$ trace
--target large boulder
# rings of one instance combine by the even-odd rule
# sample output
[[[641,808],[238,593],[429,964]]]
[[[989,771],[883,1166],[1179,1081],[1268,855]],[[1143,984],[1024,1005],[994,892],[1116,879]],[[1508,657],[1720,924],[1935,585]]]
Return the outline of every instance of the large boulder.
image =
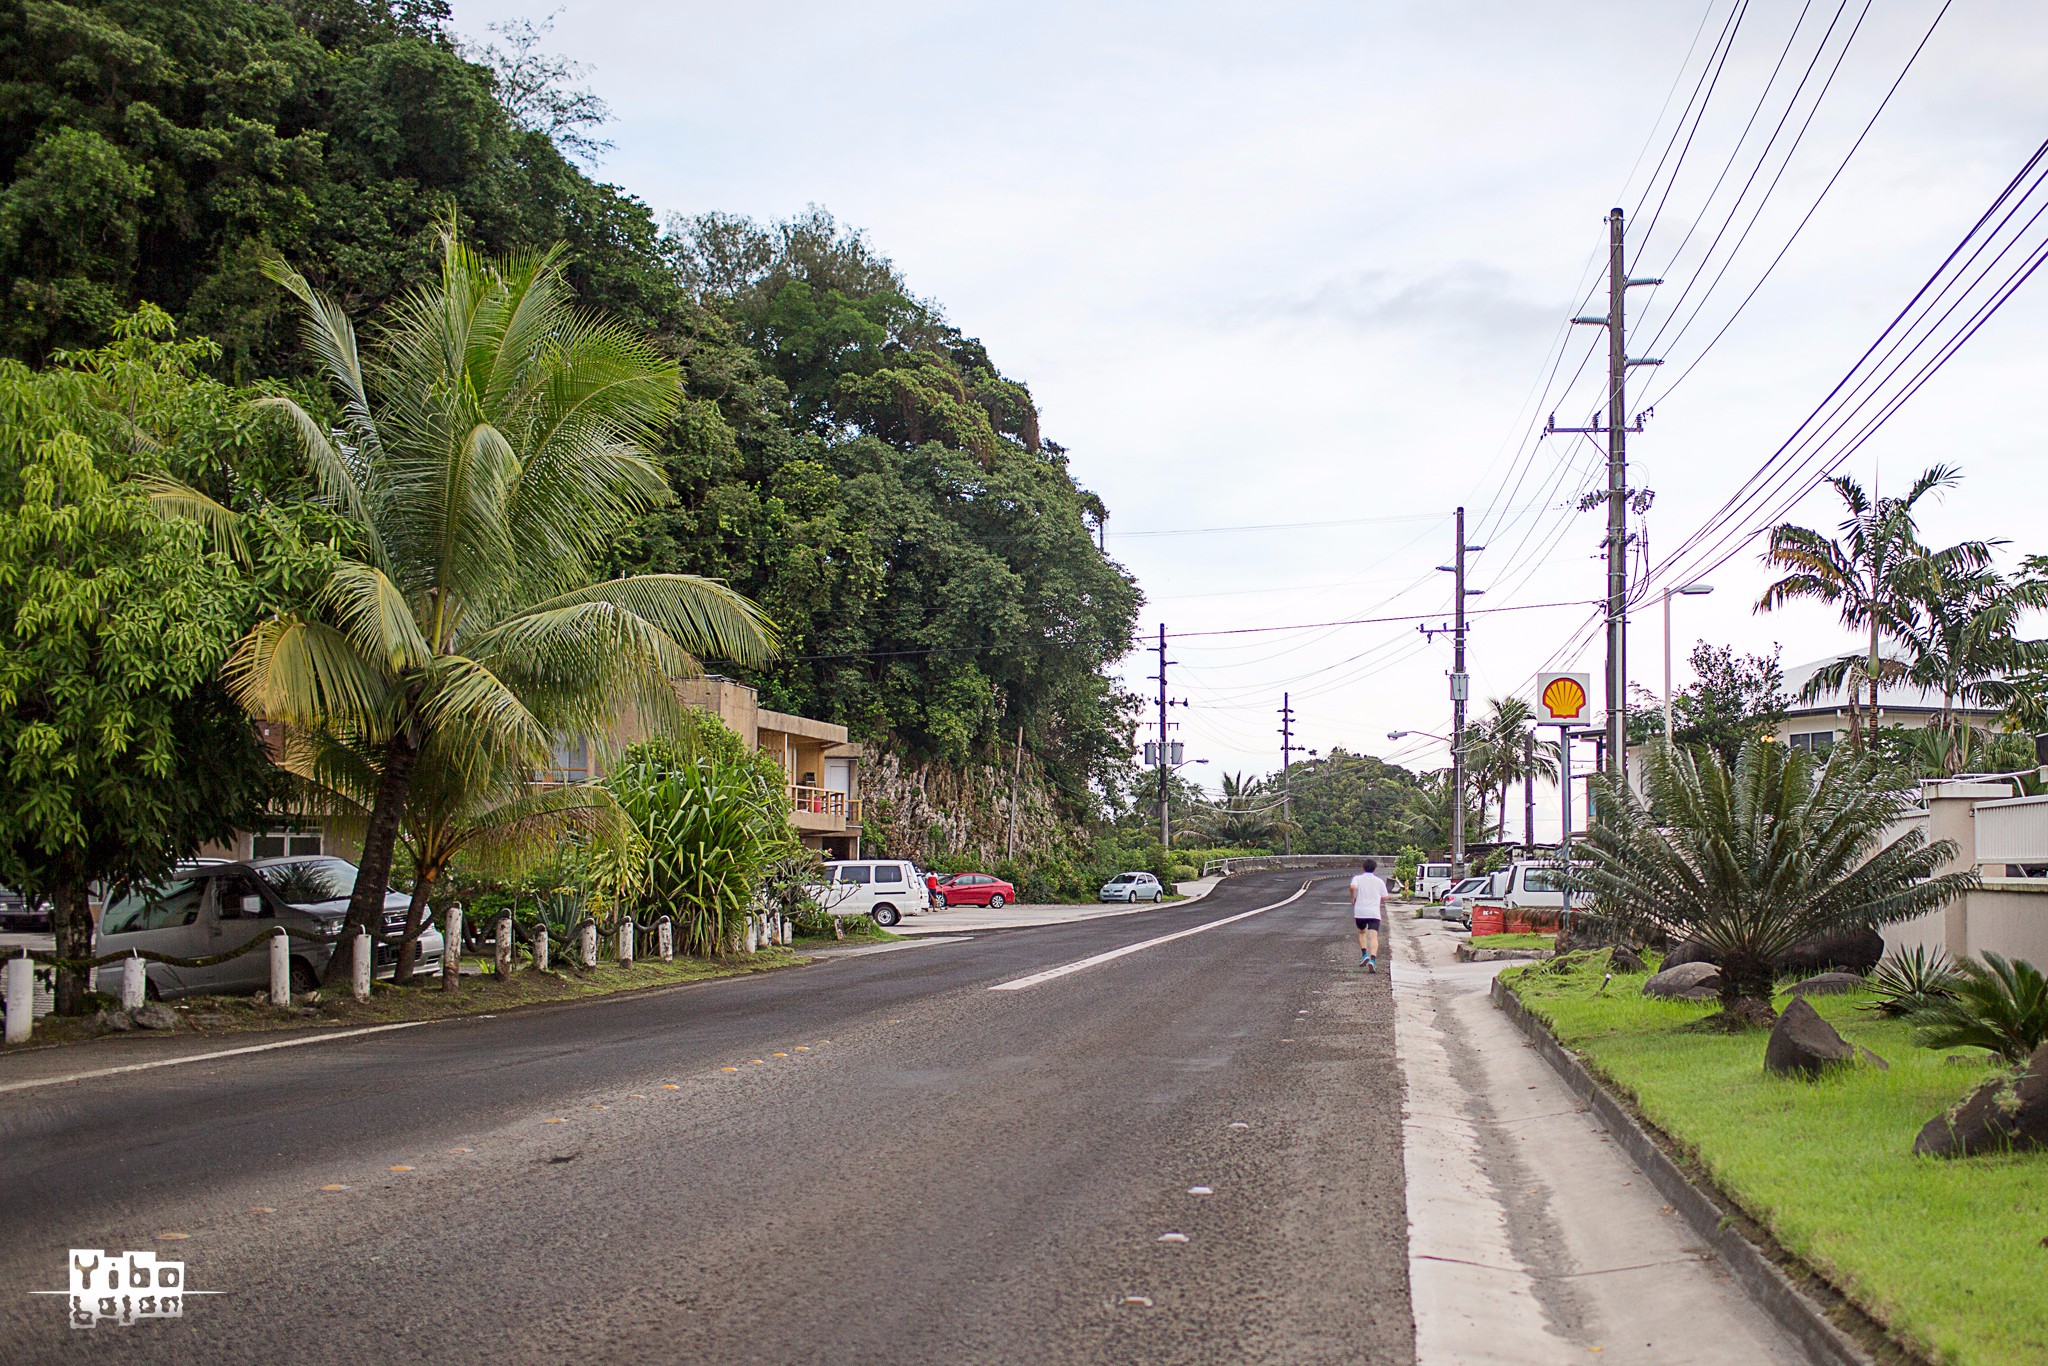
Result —
[[[1665,953],[1661,965],[1665,970],[1697,963],[1714,964],[1712,952],[1698,941],[1688,939],[1672,945]]]
[[[1816,1079],[1833,1067],[1852,1065],[1861,1057],[1880,1067],[1886,1066],[1881,1058],[1847,1042],[1804,998],[1795,997],[1780,1016],[1771,1033],[1766,1049],[1764,1066],[1772,1074]]]
[[[1696,962],[1662,970],[1648,979],[1642,989],[1644,995],[1694,1001],[1718,1000],[1720,994],[1721,978],[1719,968],[1710,963]]]
[[[1991,1077],[1960,1104],[1928,1121],[1915,1140],[1914,1153],[1925,1156],[1951,1157],[2048,1148],[2048,1043],[2042,1044],[2019,1071]]]
[[[1789,994],[1800,997],[1844,994],[1860,989],[1866,984],[1864,978],[1854,973],[1838,972],[1828,972],[1801,981],[1786,989]]]
[[[1864,926],[1817,936],[1799,942],[1774,959],[1774,970],[1782,976],[1835,972],[1867,973],[1878,965],[1885,952],[1884,940],[1878,931]]]

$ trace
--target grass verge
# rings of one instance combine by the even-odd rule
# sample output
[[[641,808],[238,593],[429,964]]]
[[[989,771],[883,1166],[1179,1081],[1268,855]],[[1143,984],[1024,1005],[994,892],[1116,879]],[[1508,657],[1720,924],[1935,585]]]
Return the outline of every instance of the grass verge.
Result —
[[[289,1008],[277,1008],[260,995],[190,997],[165,1003],[179,1019],[177,1034],[228,1035],[320,1026],[351,1027],[501,1012],[525,1006],[588,999],[798,966],[802,960],[790,949],[767,949],[753,956],[724,960],[679,958],[670,963],[643,959],[627,969],[608,962],[590,970],[571,968],[540,973],[523,966],[502,981],[489,973],[465,976],[457,993],[442,992],[437,979],[426,985],[400,988],[383,981],[374,983],[370,1000],[357,1004],[342,985],[338,998],[331,988]],[[36,1021],[31,1044],[66,1044],[114,1033],[91,1017],[65,1018],[46,1016]]]
[[[1554,947],[1555,933],[1503,933],[1473,937],[1470,941],[1473,948],[1506,949],[1535,949],[1548,950]]]
[[[1604,955],[1503,972],[1503,982],[1600,1076],[1628,1098],[1750,1216],[1910,1348],[1934,1360],[1968,1366],[2007,1366],[2048,1361],[2048,1155],[2025,1154],[1946,1161],[1914,1157],[1912,1142],[1925,1121],[1969,1092],[1990,1073],[1987,1056],[1973,1049],[1939,1053],[1916,1046],[1911,1028],[1860,1009],[1868,994],[1815,998],[1811,1004],[1846,1037],[1890,1061],[1890,1071],[1858,1067],[1813,1083],[1778,1079],[1763,1072],[1764,1032],[1730,1037],[1689,1028],[1716,1007],[1643,997],[1644,974],[1619,975],[1601,992]]]
[[[823,948],[839,943],[875,943],[896,941],[906,937],[882,928],[870,916],[842,917],[841,924],[845,931],[843,941],[829,933],[812,935],[798,934],[794,942],[798,948]]]

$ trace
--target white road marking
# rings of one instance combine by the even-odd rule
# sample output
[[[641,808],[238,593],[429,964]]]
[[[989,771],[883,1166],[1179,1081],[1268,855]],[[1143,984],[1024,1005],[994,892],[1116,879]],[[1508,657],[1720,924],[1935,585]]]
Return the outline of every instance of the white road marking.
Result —
[[[1131,944],[1052,969],[991,986],[989,990],[1002,991],[1022,990],[1078,972],[1150,948],[1178,940],[1285,906],[1301,898],[1312,883],[1306,881],[1297,892],[1283,900],[1176,932]]]
[[[287,1048],[420,1026],[432,1021],[410,1021],[334,1032],[264,1044],[240,1047],[187,1056],[92,1070],[52,1077],[0,1084],[0,1093],[80,1081],[121,1074]]]

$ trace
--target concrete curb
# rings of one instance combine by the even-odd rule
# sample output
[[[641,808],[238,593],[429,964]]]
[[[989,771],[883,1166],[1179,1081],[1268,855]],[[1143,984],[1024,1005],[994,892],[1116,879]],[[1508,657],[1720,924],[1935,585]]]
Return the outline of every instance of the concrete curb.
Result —
[[[1715,1253],[1748,1295],[1818,1366],[1876,1366],[1879,1360],[1835,1323],[1822,1303],[1785,1273],[1768,1252],[1744,1231],[1750,1221],[1707,1180],[1689,1177],[1642,1124],[1497,976],[1490,989],[1494,1003],[1530,1040],[1539,1054],[1606,1124],[1618,1144]],[[1874,1333],[1883,1331],[1829,1286],[1824,1291],[1839,1313],[1863,1320]],[[1888,1361],[1919,1361],[1918,1357],[1888,1341]]]

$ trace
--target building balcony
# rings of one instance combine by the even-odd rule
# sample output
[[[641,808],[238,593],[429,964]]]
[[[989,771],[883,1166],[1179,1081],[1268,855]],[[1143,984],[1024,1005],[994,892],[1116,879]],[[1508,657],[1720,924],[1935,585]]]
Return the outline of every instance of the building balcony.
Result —
[[[811,832],[838,832],[857,827],[861,820],[861,798],[837,790],[793,784],[789,788],[794,825],[800,830]]]

